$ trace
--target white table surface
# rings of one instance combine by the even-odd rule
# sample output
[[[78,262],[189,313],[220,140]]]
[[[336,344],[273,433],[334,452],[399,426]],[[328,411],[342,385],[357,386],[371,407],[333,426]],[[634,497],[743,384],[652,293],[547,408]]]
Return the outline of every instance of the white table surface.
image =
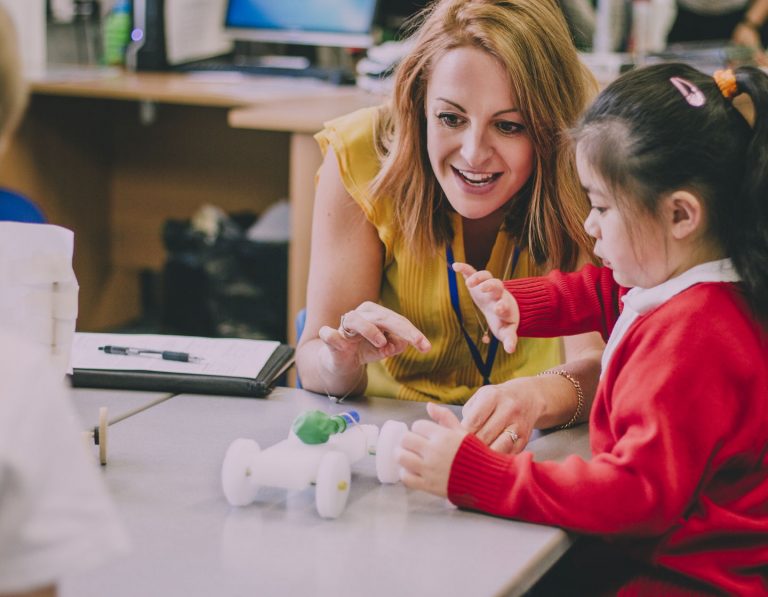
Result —
[[[62,581],[61,597],[243,596],[282,595],[343,597],[420,595],[461,596],[521,595],[571,546],[572,538],[560,529],[501,519],[457,509],[445,500],[396,485],[381,485],[376,478],[375,459],[369,456],[352,466],[352,484],[346,509],[337,520],[324,520],[316,513],[313,487],[300,492],[262,487],[255,503],[243,508],[230,507],[220,486],[220,468],[227,446],[238,437],[254,438],[263,449],[285,438],[293,418],[309,408],[337,412],[354,408],[364,422],[380,425],[390,418],[410,422],[426,416],[423,404],[372,398],[337,406],[317,394],[277,387],[266,400],[186,395],[176,397],[109,427],[108,463],[102,471],[133,541],[133,553],[91,573]],[[108,406],[110,419],[157,397],[161,394],[76,389],[73,401],[86,429],[96,424],[99,406]],[[538,459],[556,459],[571,453],[589,454],[586,426],[545,435],[528,445]]]

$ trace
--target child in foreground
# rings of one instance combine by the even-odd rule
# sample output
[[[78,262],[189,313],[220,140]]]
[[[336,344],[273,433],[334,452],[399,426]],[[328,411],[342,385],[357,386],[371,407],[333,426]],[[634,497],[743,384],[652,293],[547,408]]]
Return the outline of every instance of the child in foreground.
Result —
[[[0,254],[0,302],[3,306],[3,323],[0,327],[0,489],[0,595],[15,597],[55,597],[59,584],[104,564],[128,551],[129,540],[93,459],[89,457],[79,436],[82,429],[70,401],[59,356],[51,344],[40,341],[46,329],[42,315],[46,308],[51,309],[51,337],[58,317],[67,317],[42,290],[62,267],[36,253],[26,260],[23,245],[14,253]],[[9,14],[0,2],[0,159],[23,115],[27,96],[15,30]],[[34,262],[34,272],[20,277],[21,267]],[[23,314],[9,331],[10,313]],[[27,296],[36,298],[22,307],[20,301]],[[19,227],[35,226],[18,223]]]
[[[578,172],[593,206],[584,228],[596,240],[595,251],[605,267],[586,266],[580,272],[503,282],[463,264],[457,264],[477,305],[507,350],[514,350],[517,336],[545,337],[599,331],[607,341],[600,383],[590,416],[591,461],[572,456],[562,462],[533,462],[530,454],[504,455],[491,450],[465,430],[449,410],[429,403],[430,421],[417,421],[403,440],[399,458],[405,485],[447,497],[458,506],[522,520],[552,525],[603,538],[628,556],[620,574],[584,569],[583,573],[605,580],[598,590],[612,594],[697,594],[768,595],[768,209],[768,75],[748,66],[716,75],[717,81],[685,65],[665,64],[630,72],[609,85],[587,112],[575,135]],[[751,126],[732,101],[740,93],[754,104],[754,122]]]

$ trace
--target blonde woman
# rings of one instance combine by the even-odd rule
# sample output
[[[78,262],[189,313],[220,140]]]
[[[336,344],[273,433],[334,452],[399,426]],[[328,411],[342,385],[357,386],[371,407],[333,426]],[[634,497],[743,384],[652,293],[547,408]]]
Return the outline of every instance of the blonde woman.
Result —
[[[427,9],[414,36],[414,48],[398,67],[391,106],[361,111],[329,123],[317,137],[326,155],[318,179],[314,219],[306,323],[297,351],[298,368],[304,388],[336,397],[361,393],[402,399],[464,404],[464,424],[499,451],[516,452],[523,448],[533,428],[573,424],[585,414],[596,384],[602,343],[595,335],[565,339],[565,365],[554,375],[535,376],[563,362],[559,340],[523,339],[512,355],[499,348],[465,288],[450,268],[451,261],[466,261],[497,276],[518,278],[559,268],[570,270],[589,258],[590,244],[581,224],[588,208],[564,132],[574,124],[594,92],[593,80],[580,63],[559,7],[549,0],[441,0]]]

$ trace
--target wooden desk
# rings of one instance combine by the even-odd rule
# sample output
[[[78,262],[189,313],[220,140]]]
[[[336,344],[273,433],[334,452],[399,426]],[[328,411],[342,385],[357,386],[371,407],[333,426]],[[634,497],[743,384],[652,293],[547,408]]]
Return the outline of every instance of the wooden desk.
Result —
[[[396,485],[382,486],[376,478],[374,457],[367,457],[352,466],[352,484],[346,509],[337,520],[324,520],[316,514],[313,489],[297,492],[262,487],[255,503],[241,509],[228,506],[220,487],[220,469],[227,446],[237,437],[251,437],[264,448],[286,437],[291,421],[303,410],[318,408],[332,412],[355,407],[364,422],[382,425],[388,418],[410,422],[425,415],[423,404],[372,398],[334,406],[323,397],[299,390],[278,388],[265,400],[194,396],[177,396],[110,428],[109,463],[102,471],[134,543],[133,555],[94,572],[62,583],[61,597],[183,595],[187,597],[296,595],[392,597],[398,595],[482,596],[523,594],[568,548],[572,539],[560,529],[500,519],[456,509],[445,500]],[[107,405],[112,416],[128,410],[150,395],[77,389],[74,400],[86,428],[96,422],[98,406]],[[537,457],[558,458],[572,452],[588,454],[586,425],[537,439],[530,447]]]
[[[251,77],[220,73],[192,74],[125,73],[121,71],[77,68],[51,71],[31,83],[32,96],[28,112],[11,148],[0,162],[0,183],[22,190],[41,204],[51,222],[73,229],[76,234],[75,267],[81,286],[79,330],[99,330],[127,323],[140,315],[139,272],[144,269],[159,270],[166,259],[161,238],[162,223],[169,218],[187,218],[205,202],[233,212],[247,210],[260,212],[279,198],[289,197],[293,208],[289,273],[289,332],[296,311],[304,305],[314,178],[321,156],[310,134],[321,128],[323,121],[364,105],[374,105],[382,100],[354,88],[340,88],[309,79]],[[257,111],[229,115],[232,109],[253,106]]]

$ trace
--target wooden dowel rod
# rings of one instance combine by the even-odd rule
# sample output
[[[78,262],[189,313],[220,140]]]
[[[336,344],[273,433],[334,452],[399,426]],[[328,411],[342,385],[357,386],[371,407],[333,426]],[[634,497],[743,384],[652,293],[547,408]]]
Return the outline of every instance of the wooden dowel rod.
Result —
[[[121,414],[108,421],[107,425],[110,426],[145,410],[151,407],[161,403],[177,395],[172,393],[161,397],[134,409]]]

